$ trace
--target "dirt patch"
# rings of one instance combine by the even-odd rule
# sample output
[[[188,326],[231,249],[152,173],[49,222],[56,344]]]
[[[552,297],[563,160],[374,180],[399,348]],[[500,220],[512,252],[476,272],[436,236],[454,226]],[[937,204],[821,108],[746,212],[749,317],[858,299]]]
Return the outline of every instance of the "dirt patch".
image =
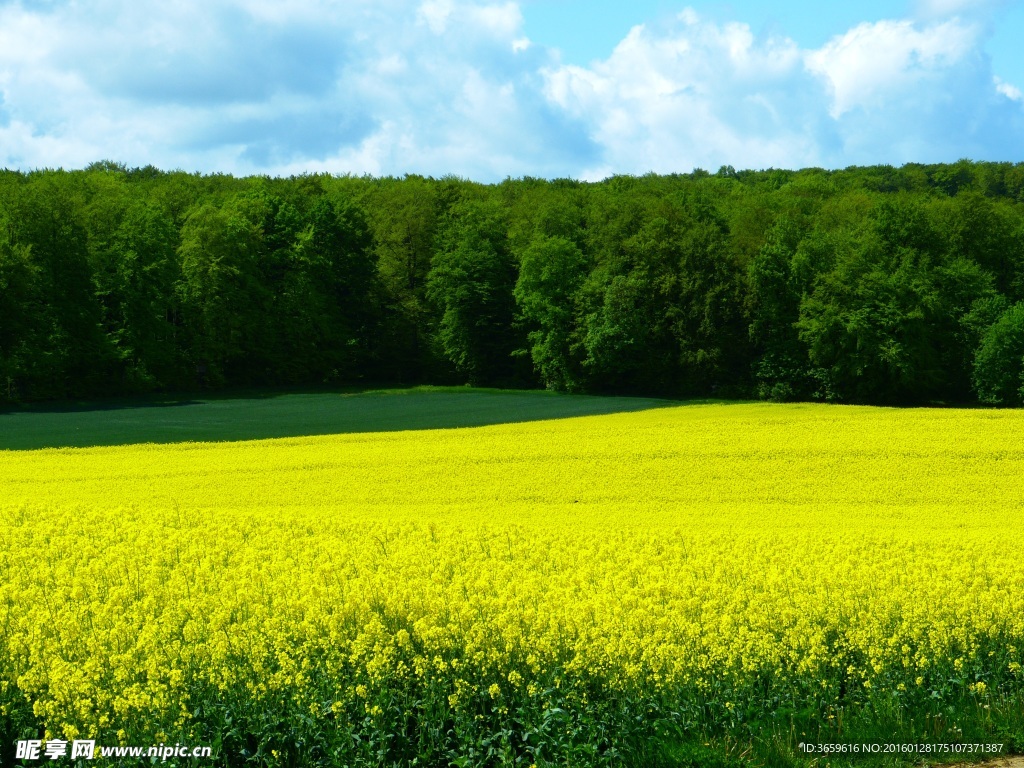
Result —
[[[990,761],[975,763],[960,763],[946,766],[946,768],[1024,768],[1024,757],[1006,757]]]

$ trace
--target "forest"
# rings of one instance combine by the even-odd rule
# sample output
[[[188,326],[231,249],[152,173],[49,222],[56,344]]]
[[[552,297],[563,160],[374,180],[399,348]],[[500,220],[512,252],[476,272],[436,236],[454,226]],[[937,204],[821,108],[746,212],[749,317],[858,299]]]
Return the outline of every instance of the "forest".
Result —
[[[99,161],[82,170],[0,171],[0,401],[8,404],[140,393],[273,386],[352,386],[426,383],[549,389],[586,393],[850,403],[1021,405],[1024,401],[1024,164],[961,161],[954,164],[748,171],[612,177],[600,182],[522,178],[486,185],[459,178],[306,175],[288,178],[205,175]]]

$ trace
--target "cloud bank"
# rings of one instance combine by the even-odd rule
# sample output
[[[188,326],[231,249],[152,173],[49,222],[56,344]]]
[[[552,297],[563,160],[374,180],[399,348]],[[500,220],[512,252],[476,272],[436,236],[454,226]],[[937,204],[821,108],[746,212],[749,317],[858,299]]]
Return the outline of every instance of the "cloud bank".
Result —
[[[983,49],[995,1],[921,0],[913,18],[864,22],[811,51],[784,37],[759,38],[744,23],[714,24],[688,9],[666,24],[633,27],[606,59],[585,67],[562,65],[557,52],[532,44],[525,35],[522,9],[514,2],[475,0],[183,0],[174,4],[53,0],[45,3],[0,2],[0,167],[80,167],[100,158],[189,170],[282,174],[322,171],[341,173],[460,175],[486,181],[521,175],[596,178],[613,173],[686,172],[695,167],[839,167],[854,164],[950,161],[961,158],[1017,160],[1024,133],[1024,105],[1020,85],[999,79]]]

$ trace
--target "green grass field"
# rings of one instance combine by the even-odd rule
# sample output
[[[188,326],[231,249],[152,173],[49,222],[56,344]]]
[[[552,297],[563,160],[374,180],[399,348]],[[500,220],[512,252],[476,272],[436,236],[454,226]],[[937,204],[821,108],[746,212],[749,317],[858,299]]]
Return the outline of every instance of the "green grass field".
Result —
[[[46,448],[186,442],[229,441],[349,433],[470,427],[642,410],[669,405],[673,402],[659,399],[555,394],[543,391],[494,390],[459,387],[418,387],[414,388],[334,393],[247,393],[241,396],[150,397],[107,401],[51,404],[0,411],[0,450],[22,450]]]

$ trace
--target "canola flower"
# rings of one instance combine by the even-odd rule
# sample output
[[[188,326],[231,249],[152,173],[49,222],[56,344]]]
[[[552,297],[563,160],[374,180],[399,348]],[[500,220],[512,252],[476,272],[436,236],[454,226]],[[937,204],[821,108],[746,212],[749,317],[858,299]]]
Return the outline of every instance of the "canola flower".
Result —
[[[682,406],[635,413],[479,428],[216,443],[0,452],[0,719],[28,711],[49,735],[147,743],[179,735],[203,737],[240,721],[282,731],[405,734],[422,742],[430,728],[491,728],[527,714],[593,706],[607,694],[666,704],[682,722],[735,722],[784,703],[813,701],[827,718],[846,703],[886,696],[898,702],[965,693],[980,698],[1021,689],[1024,640],[1024,412],[755,404]]]

